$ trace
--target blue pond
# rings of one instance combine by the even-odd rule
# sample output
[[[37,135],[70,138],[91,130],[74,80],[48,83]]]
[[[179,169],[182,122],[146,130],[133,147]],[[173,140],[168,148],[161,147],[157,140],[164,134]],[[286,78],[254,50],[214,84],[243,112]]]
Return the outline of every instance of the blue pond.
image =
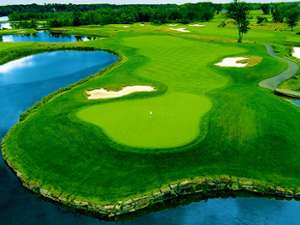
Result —
[[[65,35],[57,33],[55,33],[47,31],[40,31],[34,34],[22,35],[19,34],[17,35],[4,35],[0,36],[0,42],[49,42],[69,42],[84,41],[88,41],[93,39],[95,38],[85,36]]]
[[[300,100],[290,100],[290,102],[297,106],[300,106]]]
[[[44,53],[19,59],[0,66],[0,116],[1,120],[0,125],[0,135],[7,131],[17,120],[21,112],[43,97],[56,90],[62,87],[64,87],[94,73],[112,63],[116,60],[116,56],[106,52],[98,51],[94,52],[72,51],[57,51],[55,52]]]
[[[22,187],[16,177],[0,158],[0,225],[109,225],[113,224],[136,225],[250,225],[270,224],[275,225],[300,225],[300,202],[252,198],[241,198],[213,199],[190,204],[147,214],[128,221],[114,222],[107,222],[88,216],[80,214],[41,199]],[[11,126],[15,123],[22,112],[44,96],[60,88],[80,80],[102,69],[116,61],[117,57],[109,53],[100,51],[94,52],[72,51],[57,51],[30,56],[16,60],[0,66],[0,138],[4,135]]]

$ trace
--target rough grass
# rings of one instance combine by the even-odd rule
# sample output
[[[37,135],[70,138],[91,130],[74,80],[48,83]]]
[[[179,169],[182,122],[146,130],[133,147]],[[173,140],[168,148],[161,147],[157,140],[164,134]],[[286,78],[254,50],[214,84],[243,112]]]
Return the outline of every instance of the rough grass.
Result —
[[[262,59],[263,61],[262,57],[254,56],[247,56],[246,55],[247,59],[238,61],[238,63],[243,63],[243,64],[247,63],[247,67],[251,67],[255,66],[260,63],[261,63]]]
[[[255,30],[247,36],[249,44],[239,45],[233,42],[236,34],[234,29],[217,30],[217,22],[213,22],[207,26],[187,34],[165,34],[167,28],[154,26],[137,31],[116,31],[111,26],[105,31],[113,36],[108,39],[81,44],[81,46],[110,49],[117,52],[123,56],[122,61],[111,70],[106,71],[104,76],[97,76],[65,93],[54,97],[12,130],[5,139],[5,149],[6,157],[16,169],[22,172],[24,179],[33,181],[52,192],[71,198],[83,199],[99,203],[112,202],[138,194],[151,191],[174,180],[197,176],[216,176],[224,174],[232,176],[253,178],[290,187],[299,187],[300,131],[299,109],[269,92],[258,87],[259,82],[282,71],[287,66],[267,55],[263,45],[254,43],[254,39],[264,42],[269,39],[279,41],[285,38],[284,34]],[[205,129],[199,124],[199,131],[205,130],[204,136],[199,136],[199,141],[167,152],[139,152],[135,149],[115,143],[96,126],[83,122],[74,115],[83,107],[107,107],[99,101],[87,101],[84,90],[102,87],[110,88],[136,84],[158,86],[159,92],[128,96],[121,100],[104,101],[112,108],[114,115],[123,103],[143,100],[143,105],[150,95],[161,98],[164,93],[180,92],[206,97],[212,102],[211,110],[203,117]],[[212,65],[226,55],[240,54],[261,56],[264,60],[255,67],[238,69],[218,68]],[[96,28],[80,28],[81,32],[102,33]],[[33,45],[23,45],[22,54],[28,54]],[[6,46],[0,45],[7,53],[17,51],[18,47],[11,46],[9,51]],[[50,45],[43,45],[33,51],[47,50]],[[200,108],[187,102],[184,107]],[[182,115],[182,121],[186,120],[189,115]],[[180,130],[184,123],[181,121],[177,129]]]
[[[298,75],[282,83],[279,87],[281,89],[285,89],[295,91],[300,91],[300,76]]]

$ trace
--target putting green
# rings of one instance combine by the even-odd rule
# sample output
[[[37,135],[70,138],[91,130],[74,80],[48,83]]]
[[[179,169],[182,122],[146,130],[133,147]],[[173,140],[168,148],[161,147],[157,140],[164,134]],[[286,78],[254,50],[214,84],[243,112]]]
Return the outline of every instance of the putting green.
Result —
[[[200,123],[204,116],[210,109],[212,105],[210,101],[207,97],[198,95],[175,92],[169,92],[161,96],[149,98],[127,100],[91,106],[82,109],[77,113],[78,117],[84,121],[94,124],[102,128],[106,135],[116,142],[125,145],[138,148],[167,148],[176,147],[188,144],[197,138],[200,134],[199,129]],[[201,128],[201,133],[202,137],[205,133],[205,128]]]

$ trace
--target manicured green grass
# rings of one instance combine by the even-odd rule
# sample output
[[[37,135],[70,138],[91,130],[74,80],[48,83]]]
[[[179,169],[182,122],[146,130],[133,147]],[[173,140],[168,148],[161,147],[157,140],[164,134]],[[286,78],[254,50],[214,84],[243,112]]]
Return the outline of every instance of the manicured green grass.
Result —
[[[235,43],[236,33],[235,28],[217,28],[218,21],[213,21],[203,28],[189,28],[191,33],[170,32],[168,26],[130,27],[128,31],[110,26],[99,28],[86,27],[76,28],[69,32],[76,32],[101,35],[102,31],[110,38],[79,44],[86,47],[109,49],[122,55],[121,61],[103,74],[95,77],[60,94],[41,106],[9,132],[5,139],[5,157],[15,169],[22,172],[23,179],[49,190],[56,195],[60,195],[70,199],[82,199],[96,203],[109,203],[151,191],[176,180],[198,176],[215,176],[224,175],[252,178],[288,187],[298,188],[300,184],[299,174],[300,144],[300,112],[298,108],[258,86],[259,81],[273,76],[286,68],[285,64],[276,60],[267,54],[262,43],[275,41],[282,44],[287,38],[286,31],[281,33],[260,29],[252,31],[246,37],[245,44],[239,45]],[[114,100],[103,100],[91,101],[86,98],[84,91],[97,88],[117,88],[135,84],[142,85],[151,85],[157,87],[158,92],[138,94]],[[238,69],[215,67],[214,63],[228,56],[245,56],[258,56],[263,58],[261,63],[253,67]],[[116,123],[126,131],[138,128],[139,137],[134,133],[124,134],[122,130],[116,129]],[[175,147],[162,151],[148,151],[147,147],[156,148],[159,147]],[[24,45],[21,52],[29,51],[34,45]],[[50,49],[52,45],[40,45],[39,51]],[[19,46],[10,45],[10,52],[18,50]],[[146,113],[153,110],[153,120],[150,120]],[[170,140],[177,135],[181,137],[171,142]],[[7,47],[0,44],[0,50]],[[57,44],[57,48],[66,46]],[[157,144],[150,140],[157,139]]]
[[[24,35],[35,34],[36,32],[36,30],[32,29],[10,29],[6,30],[0,30],[0,35],[6,35],[15,34]]]
[[[170,92],[157,97],[129,100],[96,105],[87,107],[79,111],[78,116],[84,121],[92,123],[103,128],[104,132],[113,140],[120,144],[138,148],[145,148],[145,152],[149,152],[149,148],[169,148],[176,147],[188,144],[194,141],[199,135],[204,136],[206,129],[199,131],[199,125],[203,117],[210,109],[212,104],[207,97],[190,94],[175,92]]]
[[[222,58],[229,54],[239,54],[246,51],[237,47],[219,45],[207,43],[196,43],[190,40],[186,40],[173,37],[148,35],[150,36],[143,36],[133,37],[125,39],[125,45],[138,49],[139,54],[150,60],[139,68],[131,69],[131,75],[136,75],[162,83],[168,87],[167,94],[151,99],[152,98],[120,103],[114,103],[107,105],[93,106],[83,110],[80,114],[80,118],[87,122],[89,121],[103,128],[106,134],[119,143],[134,147],[151,148],[158,148],[177,147],[188,144],[196,139],[197,136],[204,136],[199,131],[200,119],[210,110],[212,103],[204,94],[210,91],[224,86],[229,79],[221,76],[211,69],[219,58]],[[153,116],[149,118],[149,112],[153,112]],[[192,93],[188,95],[185,93]]]

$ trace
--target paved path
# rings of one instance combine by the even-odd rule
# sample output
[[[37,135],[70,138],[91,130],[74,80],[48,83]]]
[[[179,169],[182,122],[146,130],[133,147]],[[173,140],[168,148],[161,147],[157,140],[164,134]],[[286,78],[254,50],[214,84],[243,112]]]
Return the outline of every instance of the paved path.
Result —
[[[268,54],[277,59],[288,64],[288,68],[284,71],[277,75],[271,78],[266,79],[260,82],[259,85],[261,87],[269,89],[273,91],[284,81],[296,75],[297,72],[299,68],[298,64],[290,60],[286,57],[279,57],[274,51],[271,45],[269,44],[265,44]]]

